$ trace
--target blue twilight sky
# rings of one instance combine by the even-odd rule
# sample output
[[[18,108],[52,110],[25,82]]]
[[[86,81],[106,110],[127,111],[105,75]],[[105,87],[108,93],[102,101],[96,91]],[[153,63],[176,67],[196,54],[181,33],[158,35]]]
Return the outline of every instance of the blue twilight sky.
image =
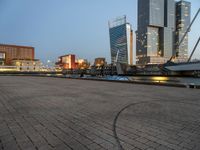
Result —
[[[91,61],[96,57],[105,57],[110,63],[110,47],[109,43],[108,20],[112,19],[118,16],[127,15],[128,20],[133,26],[133,30],[137,30],[137,0],[0,0],[0,43],[14,44],[31,46],[35,47],[36,57],[46,63],[47,59],[55,61],[58,56],[65,54],[72,53],[76,54],[80,58],[86,58]],[[199,35],[200,37],[200,15],[194,25],[190,34],[190,50],[194,45]],[[200,0],[189,0],[192,4],[192,18],[200,6]],[[200,58],[200,46],[199,46],[194,57]]]

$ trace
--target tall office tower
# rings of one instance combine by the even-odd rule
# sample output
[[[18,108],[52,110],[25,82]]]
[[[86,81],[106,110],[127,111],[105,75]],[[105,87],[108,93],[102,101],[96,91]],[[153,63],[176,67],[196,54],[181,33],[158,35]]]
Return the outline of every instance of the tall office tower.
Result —
[[[185,33],[190,24],[191,12],[191,3],[186,1],[180,0],[182,1],[177,2],[176,5],[176,31],[175,42],[175,46],[177,59],[180,63],[181,62],[187,61],[188,57],[188,33],[182,43],[181,43],[179,47],[178,45]]]
[[[109,21],[109,26],[110,44],[111,58],[111,62],[113,65],[116,61],[120,63],[128,64],[132,65],[133,63],[133,33],[132,29],[131,24],[127,23],[126,19],[126,15],[122,17],[116,18],[115,20],[111,21]]]
[[[138,30],[136,31],[137,37],[136,42],[137,50],[136,52],[138,60],[137,63],[142,65],[149,64],[158,64],[166,62],[172,55],[172,54],[174,47],[174,42],[175,20],[175,1],[173,0],[138,0]]]

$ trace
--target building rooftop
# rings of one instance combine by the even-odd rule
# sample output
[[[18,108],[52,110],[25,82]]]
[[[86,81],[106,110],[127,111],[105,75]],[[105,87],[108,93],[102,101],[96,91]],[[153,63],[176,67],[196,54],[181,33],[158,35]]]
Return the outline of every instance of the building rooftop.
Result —
[[[27,46],[16,45],[6,44],[1,44],[0,42],[0,46],[4,46],[15,47],[20,47],[29,48],[33,48],[35,47]]]
[[[125,16],[115,18],[115,19],[109,21],[109,28],[111,28],[119,26],[127,23],[126,19],[126,15],[123,15]]]
[[[58,56],[60,57],[64,57],[72,55],[76,56],[74,55],[76,54],[65,54],[67,55]]]

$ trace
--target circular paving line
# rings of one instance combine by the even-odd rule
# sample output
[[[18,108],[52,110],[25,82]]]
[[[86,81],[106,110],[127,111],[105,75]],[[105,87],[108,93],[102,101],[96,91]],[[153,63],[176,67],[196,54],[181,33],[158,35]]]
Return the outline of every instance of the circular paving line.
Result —
[[[130,121],[130,119],[133,119],[131,123],[136,125],[136,129],[134,126],[132,129],[139,130],[141,130],[141,128],[137,127],[137,125],[145,129],[150,126],[152,127],[152,124],[157,129],[156,132],[160,132],[159,134],[162,134],[166,132],[169,133],[173,133],[173,132],[182,134],[182,136],[184,136],[184,131],[189,132],[192,130],[195,132],[197,131],[199,133],[194,136],[198,135],[199,140],[200,138],[200,117],[199,119],[200,111],[200,105],[192,103],[189,103],[181,101],[169,101],[155,100],[153,101],[145,101],[136,103],[132,103],[122,108],[116,115],[113,122],[113,133],[117,143],[118,147],[119,150],[125,150],[121,143],[119,134],[117,132],[117,123],[118,123],[120,119],[127,119],[124,121]],[[191,136],[186,137],[181,137],[183,141],[179,142],[180,143],[184,144],[182,146],[187,149],[187,143],[184,143],[186,139],[186,141],[193,141],[189,138],[193,136],[193,133],[191,133]],[[173,143],[169,143],[165,140],[163,146],[168,146],[165,144],[169,144],[169,148],[174,149],[173,147]],[[197,143],[193,142],[189,149],[193,148],[197,145],[195,144]],[[158,134],[156,133],[152,132],[152,134]],[[130,109],[132,109],[128,112],[125,112],[129,110]],[[168,126],[165,126],[166,122]],[[169,127],[172,126],[171,130]],[[153,148],[149,146],[148,148]],[[174,146],[178,146],[180,145],[176,145]],[[134,107],[134,109],[131,108]],[[177,142],[176,140],[175,143]]]

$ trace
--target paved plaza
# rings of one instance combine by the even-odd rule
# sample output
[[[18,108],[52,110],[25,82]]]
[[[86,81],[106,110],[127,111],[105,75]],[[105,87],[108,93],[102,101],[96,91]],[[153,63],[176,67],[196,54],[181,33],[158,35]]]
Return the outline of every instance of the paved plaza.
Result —
[[[133,84],[109,82],[81,80],[57,78],[40,77],[0,76],[0,150],[94,150],[186,150],[200,150],[200,90],[194,89]]]

